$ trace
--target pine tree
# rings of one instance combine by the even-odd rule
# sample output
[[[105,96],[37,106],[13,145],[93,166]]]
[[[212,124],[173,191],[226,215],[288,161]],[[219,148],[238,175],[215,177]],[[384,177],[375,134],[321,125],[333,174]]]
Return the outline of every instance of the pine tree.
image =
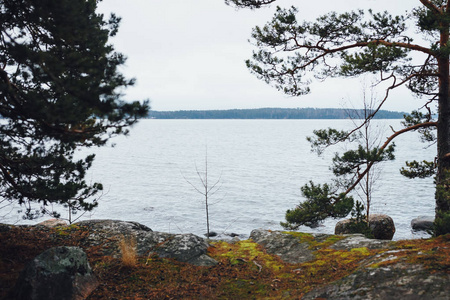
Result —
[[[358,76],[365,73],[379,74],[379,82],[387,83],[386,95],[374,112],[368,116],[367,120],[372,119],[388,100],[391,91],[405,85],[414,95],[424,100],[421,111],[416,111],[405,118],[404,128],[393,133],[378,149],[374,156],[375,160],[386,151],[394,138],[407,132],[418,131],[423,134],[423,140],[437,143],[437,154],[435,159],[421,162],[409,162],[402,173],[411,177],[422,177],[428,175],[436,175],[436,204],[435,235],[450,233],[450,70],[450,0],[419,0],[418,6],[409,13],[399,16],[393,16],[386,11],[381,13],[359,10],[340,14],[333,12],[317,18],[315,22],[303,22],[297,19],[298,9],[294,7],[287,9],[278,8],[272,20],[262,27],[255,27],[252,34],[253,41],[258,48],[251,59],[247,61],[247,66],[256,76],[289,95],[300,96],[310,92],[308,84],[317,77],[321,79],[338,76],[349,77]],[[319,189],[331,204],[342,205],[351,189],[333,192],[329,189]],[[227,4],[254,9],[277,1],[275,0],[225,0]],[[344,133],[332,131],[324,132],[323,141],[332,143],[349,140],[352,132]],[[365,169],[350,187],[356,186],[373,164],[369,163]],[[412,37],[419,33],[424,41],[415,42]],[[317,215],[326,218],[320,210]]]
[[[148,104],[136,102],[128,103],[121,100],[121,90],[134,84],[134,80],[126,79],[117,69],[125,63],[125,57],[108,44],[108,38],[115,35],[121,19],[112,14],[107,20],[103,15],[96,13],[97,0],[0,0],[0,115],[5,119],[0,122],[0,197],[25,205],[27,218],[33,218],[37,213],[48,212],[47,206],[54,203],[68,205],[73,210],[92,210],[97,204],[97,196],[102,187],[99,183],[88,184],[85,180],[86,170],[93,164],[93,155],[78,160],[74,158],[75,150],[81,147],[103,146],[112,135],[128,133],[126,128],[136,122],[137,118],[148,113]],[[34,211],[32,203],[39,203],[41,211]]]

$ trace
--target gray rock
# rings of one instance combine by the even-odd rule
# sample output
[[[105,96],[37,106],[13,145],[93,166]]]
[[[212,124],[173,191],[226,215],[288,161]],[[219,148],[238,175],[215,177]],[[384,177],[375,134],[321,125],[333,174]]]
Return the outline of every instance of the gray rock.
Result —
[[[373,235],[375,239],[388,240],[392,240],[395,233],[395,225],[391,217],[386,215],[378,214],[373,214],[369,216],[369,226]],[[338,222],[335,227],[335,234],[350,234],[352,233],[348,227],[351,221],[350,219],[346,219]]]
[[[66,300],[84,299],[98,286],[98,282],[93,274],[87,259],[86,255],[81,248],[75,247],[58,247],[47,250],[39,255],[25,267],[18,280],[15,287],[12,291],[11,298],[19,300],[39,300],[43,299],[54,300]]]
[[[137,231],[152,231],[150,228],[137,222],[130,221],[112,220],[103,220],[100,219],[96,220],[87,220],[78,222],[75,224],[82,226],[88,227],[93,230],[101,230],[105,231],[106,230],[112,233],[119,234],[128,234]]]
[[[195,262],[197,263],[202,255],[206,255],[209,245],[204,239],[192,234],[179,234],[175,235],[172,235],[168,238],[159,246],[155,247],[154,252],[158,254],[160,257],[167,258],[173,258],[179,261],[184,262],[191,263]]]
[[[308,249],[310,245],[306,242],[300,242],[298,238],[291,234],[279,231],[270,231],[258,229],[252,231],[250,235],[250,239],[264,247],[268,253],[277,255],[284,261],[291,264],[302,263],[309,261],[314,260],[315,256],[312,249]]]
[[[131,222],[112,220],[94,220],[90,221],[83,221],[76,224],[89,228],[89,235],[87,238],[87,243],[92,246],[102,245],[104,255],[120,256],[119,243],[122,240],[127,240],[131,239],[136,241],[136,247],[137,255],[142,256],[147,256],[153,253],[163,258],[172,258],[179,261],[201,266],[205,266],[218,263],[207,255],[207,250],[209,246],[205,239],[192,234],[172,234],[160,232],[155,232],[146,226],[135,222]]]
[[[53,218],[54,219],[51,219],[38,223],[37,226],[43,226],[51,228],[53,227],[62,226],[67,226],[68,224],[69,223],[65,220]]]
[[[269,231],[267,230],[258,229],[251,232],[250,237],[252,240],[264,247],[268,253],[277,255],[285,262],[294,264],[307,262],[315,259],[314,249],[309,242],[301,239],[301,234],[296,232]],[[349,251],[355,248],[361,248],[365,247],[369,249],[388,249],[392,248],[392,242],[385,240],[368,239],[361,234],[350,234],[344,235],[344,239],[332,243],[329,247],[336,250],[344,250]],[[334,235],[322,234],[310,234],[314,243],[322,243]]]
[[[360,234],[346,234],[344,239],[338,241],[329,247],[336,250],[345,250],[349,251],[355,248],[361,248],[365,247],[369,249],[382,249],[387,248],[387,249],[391,248],[391,242],[387,240],[368,239],[364,235]]]
[[[432,230],[434,226],[434,217],[432,216],[420,216],[416,218],[414,218],[411,222],[411,226],[413,230],[418,231],[425,231]]]
[[[337,300],[354,299],[379,299],[396,300],[400,299],[413,300],[425,299],[442,300],[447,299],[450,292],[450,274],[442,273],[431,274],[430,272],[425,271],[423,266],[407,263],[403,257],[398,262],[380,267],[375,264],[388,260],[397,260],[396,253],[406,250],[391,250],[378,255],[368,260],[354,273],[331,284],[316,289],[305,295],[302,299],[306,300],[319,299]]]

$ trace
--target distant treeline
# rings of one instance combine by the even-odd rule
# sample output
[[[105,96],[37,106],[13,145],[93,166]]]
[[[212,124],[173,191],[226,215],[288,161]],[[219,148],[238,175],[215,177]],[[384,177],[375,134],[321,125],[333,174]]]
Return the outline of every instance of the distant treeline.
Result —
[[[206,110],[174,111],[150,111],[148,117],[156,119],[341,119],[354,118],[352,119],[364,118],[364,110],[360,109],[347,109],[325,108],[262,108],[258,109],[242,109],[220,110]],[[382,110],[376,113],[376,119],[401,119],[405,113]]]

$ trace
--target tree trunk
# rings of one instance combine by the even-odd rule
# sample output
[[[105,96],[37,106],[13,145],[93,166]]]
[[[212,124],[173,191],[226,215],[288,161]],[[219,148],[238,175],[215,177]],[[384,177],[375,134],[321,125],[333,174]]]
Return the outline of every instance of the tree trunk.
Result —
[[[449,39],[449,32],[448,30],[449,24],[443,24],[442,26],[441,37],[440,43],[442,51],[441,55],[438,59],[439,71],[439,110],[437,134],[438,170],[436,180],[437,189],[436,194],[436,219],[443,214],[449,213],[450,209],[450,124],[450,115],[449,90],[450,86],[449,71],[449,56],[447,53],[447,46]]]

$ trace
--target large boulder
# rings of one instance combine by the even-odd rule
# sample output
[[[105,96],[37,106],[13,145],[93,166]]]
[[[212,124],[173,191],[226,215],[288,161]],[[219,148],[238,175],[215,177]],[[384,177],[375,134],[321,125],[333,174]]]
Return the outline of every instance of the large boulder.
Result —
[[[20,275],[15,287],[12,291],[10,297],[19,300],[39,300],[43,299],[52,300],[73,300],[84,299],[98,286],[98,282],[93,274],[87,259],[86,255],[82,249],[77,247],[56,247],[43,252],[27,265]]]
[[[395,233],[395,225],[391,217],[383,214],[373,214],[369,216],[369,227],[374,238],[382,240],[392,240]],[[352,233],[348,225],[353,221],[347,219],[338,222],[335,227],[335,234],[350,234]]]
[[[208,266],[217,264],[218,263],[207,255],[209,245],[205,239],[192,234],[172,234],[160,232],[155,232],[146,226],[136,222],[132,222],[113,220],[90,220],[77,223],[78,226],[83,226],[89,230],[89,234],[86,241],[89,246],[97,246],[101,245],[105,255],[120,256],[120,251],[119,242],[122,240],[132,240],[136,242],[136,251],[138,256],[147,256],[154,254],[164,258],[172,258],[179,261],[201,266]]]
[[[434,217],[432,216],[420,216],[416,218],[414,218],[411,222],[411,226],[414,231],[428,231],[433,229],[434,225]]]

